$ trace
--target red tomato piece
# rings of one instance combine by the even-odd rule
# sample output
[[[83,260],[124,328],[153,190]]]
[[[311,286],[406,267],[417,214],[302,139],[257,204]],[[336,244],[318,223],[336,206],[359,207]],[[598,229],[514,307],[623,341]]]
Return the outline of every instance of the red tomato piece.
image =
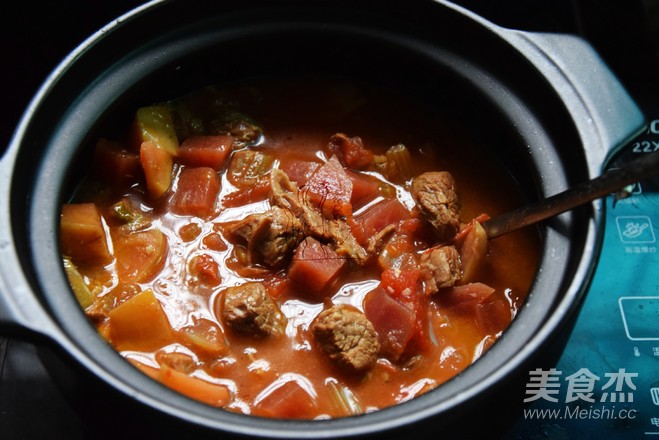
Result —
[[[192,136],[186,139],[181,145],[178,150],[178,160],[181,164],[193,167],[208,167],[218,171],[223,167],[230,152],[233,141],[233,137],[229,135],[215,135],[213,136]]]
[[[270,195],[271,187],[268,179],[263,179],[245,189],[241,189],[225,195],[222,199],[222,206],[228,208],[241,206],[259,201],[266,200]]]
[[[159,271],[162,270],[166,260],[167,248],[167,241],[165,236],[161,231],[154,229],[144,231],[128,233],[121,233],[114,238],[114,248],[116,259],[116,268],[119,280],[127,283],[136,282],[147,282],[154,278]]]
[[[189,273],[201,283],[208,286],[216,286],[220,284],[222,280],[218,263],[213,258],[213,257],[207,254],[201,254],[193,256],[189,263]]]
[[[331,137],[329,144],[329,150],[337,154],[340,159],[342,164],[350,168],[357,169],[363,169],[369,166],[374,161],[374,154],[363,146],[362,138],[358,137],[348,137],[346,134],[338,133]]]
[[[410,305],[406,305],[392,297],[381,285],[367,294],[364,300],[364,312],[366,316],[373,325],[380,341],[382,354],[394,361],[398,360],[405,351],[417,330],[417,313]]]
[[[315,298],[322,298],[326,292],[326,290],[335,279],[346,262],[346,260],[337,255],[332,249],[311,237],[308,237],[298,245],[296,249],[288,271],[289,279],[299,287],[303,288],[305,293]]]
[[[352,182],[348,177],[345,170],[336,157],[332,155],[332,158],[316,170],[304,187],[304,190],[309,196],[310,201],[321,209],[324,215],[329,218],[348,216],[352,214],[352,207],[350,202],[353,188]]]
[[[311,417],[316,409],[316,403],[315,399],[306,388],[301,385],[298,381],[293,379],[284,382],[280,384],[276,383],[265,389],[255,400],[252,414],[267,417],[293,419],[302,419]]]
[[[227,250],[227,245],[222,238],[220,234],[214,232],[209,234],[205,236],[202,240],[203,245],[212,250],[217,251],[223,251]]]
[[[189,223],[184,225],[179,229],[178,234],[181,239],[186,243],[194,241],[202,233],[202,229],[200,225],[196,223]]]
[[[214,212],[218,193],[221,185],[219,177],[214,169],[207,167],[197,167],[193,168],[183,168],[179,175],[176,190],[171,201],[171,209],[175,214],[184,215],[193,215],[199,217],[205,217],[209,216]]]
[[[150,195],[155,198],[161,197],[169,188],[172,182],[173,160],[172,155],[167,151],[158,147],[153,141],[146,141],[142,143],[140,150],[140,160],[145,176],[147,188]]]
[[[385,291],[394,298],[404,303],[411,304],[415,307],[417,296],[417,292],[419,288],[419,281],[420,273],[418,269],[410,269],[402,270],[390,268],[383,271],[381,278],[381,285]]]

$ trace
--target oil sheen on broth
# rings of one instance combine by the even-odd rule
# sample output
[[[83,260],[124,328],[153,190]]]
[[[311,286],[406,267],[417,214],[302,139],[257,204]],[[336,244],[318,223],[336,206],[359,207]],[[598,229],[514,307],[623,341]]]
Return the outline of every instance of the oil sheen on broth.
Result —
[[[293,80],[266,80],[205,89],[164,103],[147,103],[136,111],[124,132],[105,133],[96,141],[88,175],[62,210],[61,243],[64,264],[75,295],[98,331],[122,356],[152,378],[192,398],[231,411],[267,417],[312,419],[350,416],[398,404],[433,389],[465,369],[496,341],[517,313],[533,281],[539,258],[539,239],[532,229],[487,242],[479,221],[522,204],[520,192],[511,176],[463,129],[411,100],[360,84],[324,79]]]

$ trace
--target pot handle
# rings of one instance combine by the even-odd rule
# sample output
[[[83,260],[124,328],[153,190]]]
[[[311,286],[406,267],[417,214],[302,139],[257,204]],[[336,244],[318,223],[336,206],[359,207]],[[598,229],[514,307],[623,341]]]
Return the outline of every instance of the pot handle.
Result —
[[[591,173],[595,175],[599,174],[605,161],[621,147],[643,131],[646,126],[646,120],[641,111],[611,70],[588,42],[577,36],[566,34],[543,33],[507,30],[509,40],[518,47],[547,78],[567,103],[578,131],[583,140]]]
[[[41,342],[57,340],[60,332],[33,291],[26,275],[21,267],[13,238],[13,228],[10,220],[11,212],[11,202],[10,185],[12,173],[10,163],[14,160],[11,150],[6,152],[0,160],[0,200],[2,204],[0,211],[0,335],[15,337],[32,342]]]

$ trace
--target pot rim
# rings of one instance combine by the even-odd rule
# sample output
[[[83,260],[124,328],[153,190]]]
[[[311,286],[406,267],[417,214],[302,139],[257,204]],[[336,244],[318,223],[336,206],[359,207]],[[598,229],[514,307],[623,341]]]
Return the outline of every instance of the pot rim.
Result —
[[[81,346],[79,340],[72,340],[69,332],[55,323],[51,326],[44,324],[45,333],[86,368],[116,389],[152,407],[176,417],[180,417],[178,410],[191,405],[196,411],[186,414],[187,420],[200,425],[239,433],[287,438],[310,437],[323,437],[362,434],[394,428],[427,418],[481,393],[486,389],[502,381],[514,371],[520,369],[537,350],[541,342],[548,340],[575,308],[586,286],[578,283],[569,287],[555,307],[554,312],[538,329],[536,335],[529,335],[519,352],[502,367],[465,391],[458,387],[449,398],[439,403],[425,395],[413,400],[421,403],[412,405],[402,404],[366,415],[340,419],[316,421],[283,421],[258,418],[229,413],[211,416],[219,410],[186,399],[174,399],[175,405],[163,402],[161,398],[162,387],[154,383],[143,389],[136,391],[121,374],[126,374],[131,384],[135,381],[144,382],[144,376],[136,370],[131,372],[126,368],[119,368],[119,374],[106,365],[99,365],[95,358],[113,353],[113,366],[128,364],[109,346],[94,345],[94,352],[90,353],[89,348]],[[30,105],[2,162],[2,167],[10,169],[0,181],[8,192],[19,146],[28,135],[29,120],[37,113],[42,101],[47,99],[51,87],[56,87],[59,78],[67,73],[70,64],[75,63],[111,32],[119,31],[123,23],[147,14],[153,8],[166,2],[162,0],[156,0],[132,11],[105,27],[77,49],[51,74]],[[601,223],[600,204],[596,203],[585,228],[587,232],[583,247],[585,251],[574,274],[577,280],[588,280],[599,245],[598,231]],[[499,29],[467,11],[446,2],[435,2],[449,8],[486,27],[497,37],[506,39],[514,43],[517,49],[521,46],[527,53],[533,51],[506,31]],[[39,237],[52,236],[56,225],[49,223],[40,226]],[[9,217],[11,209],[7,209],[0,219],[0,225],[10,228],[13,222]],[[45,280],[37,284],[24,280],[23,285],[41,289],[47,288]],[[40,215],[53,217],[52,213],[39,211],[33,207],[32,217],[38,219]],[[72,303],[52,305],[61,309],[73,312]],[[464,381],[465,374],[461,374],[449,382],[454,383]],[[13,244],[13,233],[0,238]],[[499,344],[495,344],[485,356],[495,353]],[[521,327],[525,320],[517,320],[512,324]],[[234,420],[245,420],[245,425],[235,425]],[[559,232],[548,231],[549,239],[555,234]],[[3,278],[9,270],[0,271]],[[17,269],[21,265],[16,264],[11,270]],[[85,332],[84,337],[90,337],[91,333]],[[56,320],[44,314],[49,321]],[[363,421],[368,417],[369,423],[365,425]],[[57,245],[49,243],[55,250]],[[43,330],[36,326],[39,333]],[[176,394],[167,389],[167,393]],[[77,313],[82,315],[78,307]]]

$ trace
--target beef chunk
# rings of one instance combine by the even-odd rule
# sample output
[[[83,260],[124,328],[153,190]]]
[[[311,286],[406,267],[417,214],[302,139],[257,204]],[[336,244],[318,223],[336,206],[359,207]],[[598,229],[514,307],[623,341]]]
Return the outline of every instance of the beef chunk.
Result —
[[[436,293],[439,289],[452,286],[461,279],[462,273],[460,258],[458,251],[454,246],[441,246],[430,249],[422,254],[420,260],[420,265],[422,276],[425,282],[428,293]]]
[[[369,237],[367,241],[367,246],[366,251],[372,254],[380,254],[381,251],[392,237],[395,232],[396,228],[396,224],[389,224],[381,230],[374,235]]]
[[[335,252],[340,256],[351,260],[359,264],[364,264],[368,258],[367,252],[357,241],[352,232],[351,228],[345,221],[338,219],[325,219],[320,211],[313,206],[305,196],[304,191],[300,191],[296,184],[290,180],[283,171],[274,169],[271,178],[272,193],[271,200],[272,204],[288,211],[294,216],[300,220],[305,236],[311,236],[323,242],[329,243]]]
[[[312,331],[316,341],[329,358],[340,367],[355,371],[363,371],[369,369],[376,361],[380,346],[377,335],[372,324],[363,313],[352,307],[345,305],[335,305],[320,313],[312,324]]]
[[[227,288],[222,296],[221,307],[221,315],[225,324],[239,332],[259,336],[265,336],[282,333],[285,322],[285,318],[276,304],[268,294],[263,284],[256,282],[249,282],[242,285]]]
[[[247,245],[249,260],[250,264],[263,264],[272,268],[283,267],[289,260],[294,250],[304,237],[304,232],[302,222],[288,210],[274,206],[269,211],[250,215],[230,227],[227,231],[235,238],[242,239]]]
[[[426,219],[434,226],[438,233],[440,239],[445,240],[454,236],[459,230],[461,220],[459,212],[461,206],[454,180],[451,174],[447,172],[427,172],[415,178],[412,183],[411,191],[419,209]]]

